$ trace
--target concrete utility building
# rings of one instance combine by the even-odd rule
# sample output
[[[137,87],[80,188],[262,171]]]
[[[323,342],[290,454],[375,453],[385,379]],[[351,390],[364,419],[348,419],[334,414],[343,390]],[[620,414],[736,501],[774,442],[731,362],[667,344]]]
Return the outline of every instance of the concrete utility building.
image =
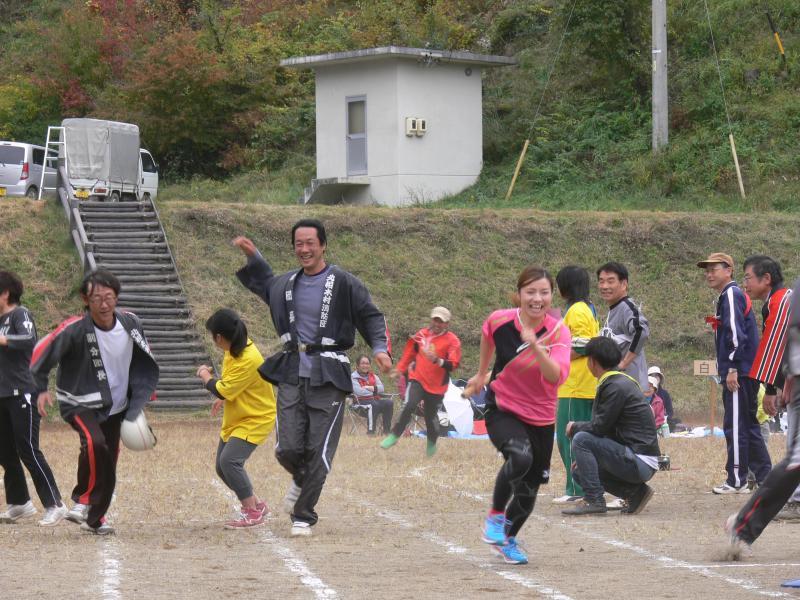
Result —
[[[314,69],[316,85],[316,139],[317,177],[305,191],[302,202],[402,205],[431,201],[459,192],[476,182],[482,166],[482,94],[481,75],[484,68],[517,64],[510,57],[390,46],[363,50],[290,58],[280,61],[282,67]]]

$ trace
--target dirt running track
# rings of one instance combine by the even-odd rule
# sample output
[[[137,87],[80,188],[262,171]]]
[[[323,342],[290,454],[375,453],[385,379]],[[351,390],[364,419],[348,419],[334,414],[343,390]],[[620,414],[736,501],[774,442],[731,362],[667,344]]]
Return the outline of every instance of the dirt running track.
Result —
[[[710,486],[723,480],[724,445],[721,440],[667,440],[664,445],[678,470],[657,474],[653,482],[657,493],[641,516],[612,515],[564,519],[550,499],[563,491],[563,469],[555,454],[551,485],[543,487],[534,514],[519,535],[531,558],[529,566],[504,565],[478,538],[499,460],[488,441],[443,440],[434,459],[424,459],[424,440],[407,438],[387,452],[360,432],[344,435],[318,510],[321,516],[312,538],[290,539],[288,517],[276,511],[265,526],[249,531],[224,531],[220,524],[232,514],[235,498],[217,481],[213,469],[217,424],[207,420],[183,421],[154,416],[159,443],[153,452],[138,454],[122,450],[116,499],[109,513],[118,535],[103,539],[85,534],[68,522],[51,529],[37,528],[35,520],[0,527],[0,599],[97,598],[109,599],[330,598],[554,598],[566,599],[743,598],[800,596],[780,586],[782,580],[800,577],[800,524],[772,524],[754,547],[754,555],[739,563],[721,562],[722,521],[744,501],[744,496],[718,497],[709,494]],[[65,497],[73,484],[78,437],[63,424],[47,424],[41,440]],[[258,493],[277,507],[289,480],[272,456],[272,439],[247,464]],[[772,436],[770,448],[774,458],[782,455],[783,436]]]

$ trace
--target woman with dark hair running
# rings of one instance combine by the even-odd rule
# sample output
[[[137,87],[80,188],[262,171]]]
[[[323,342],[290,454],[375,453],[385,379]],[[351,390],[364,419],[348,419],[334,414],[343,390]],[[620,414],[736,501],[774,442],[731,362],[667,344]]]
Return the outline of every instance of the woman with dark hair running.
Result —
[[[533,510],[539,486],[548,482],[554,435],[558,387],[566,381],[570,366],[571,334],[563,322],[550,314],[554,283],[548,272],[541,267],[529,266],[518,276],[517,291],[512,297],[517,308],[496,310],[483,323],[478,372],[469,380],[463,395],[470,396],[483,387],[492,357],[496,355],[486,398],[486,425],[491,441],[506,459],[496,478],[491,509],[485,521],[483,539],[509,564],[526,564],[529,560],[516,541],[517,534]]]
[[[246,326],[237,313],[229,309],[219,309],[206,321],[206,328],[211,334],[215,345],[224,351],[221,378],[213,377],[211,367],[203,365],[198,368],[197,375],[216,399],[212,406],[211,415],[215,416],[224,404],[222,424],[216,458],[216,472],[222,480],[237,496],[241,503],[241,509],[239,517],[225,523],[225,529],[241,529],[261,525],[269,512],[267,504],[254,493],[252,484],[244,468],[244,464],[258,445],[262,444],[274,427],[276,412],[276,400],[272,386],[259,375],[258,368],[264,361],[260,351],[249,338]]]
[[[563,319],[572,336],[572,348],[570,354],[571,364],[568,378],[558,390],[558,402],[556,428],[556,439],[560,455],[566,471],[565,495],[554,499],[554,504],[565,504],[579,500],[584,494],[580,486],[573,480],[571,466],[572,462],[571,441],[566,435],[566,424],[570,421],[590,421],[592,412],[592,401],[595,395],[597,381],[588,368],[585,353],[585,344],[600,333],[596,309],[589,299],[590,277],[586,269],[576,266],[568,266],[561,269],[555,277],[560,296],[566,301],[566,308]]]

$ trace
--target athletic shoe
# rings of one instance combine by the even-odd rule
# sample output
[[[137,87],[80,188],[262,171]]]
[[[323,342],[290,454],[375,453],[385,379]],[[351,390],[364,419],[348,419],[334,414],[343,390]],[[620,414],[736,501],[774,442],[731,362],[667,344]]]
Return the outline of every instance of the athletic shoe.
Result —
[[[738,488],[732,486],[727,483],[722,483],[724,484],[712,488],[712,492],[717,495],[740,494],[747,494],[751,493],[751,491],[746,484],[743,485]]]
[[[296,502],[301,492],[301,488],[293,480],[283,499],[282,504],[283,512],[290,515],[293,513]]]
[[[302,537],[311,536],[312,532],[310,524],[305,522],[299,521],[294,521],[292,525],[290,535],[293,537]]]
[[[37,525],[45,527],[50,527],[58,525],[66,516],[68,511],[67,507],[63,503],[59,505],[47,508],[44,516]]]
[[[527,564],[529,560],[527,556],[518,545],[514,537],[509,537],[506,544],[502,546],[494,545],[491,547],[493,551],[503,558],[506,563],[513,564]]]
[[[0,523],[13,523],[21,519],[29,517],[36,514],[37,510],[30,500],[26,504],[18,505],[9,504],[6,511],[0,514]]]
[[[592,502],[583,497],[581,500],[575,502],[573,507],[562,510],[562,514],[574,516],[592,514],[603,514],[609,511],[605,502],[601,497],[600,501]]]
[[[752,556],[752,546],[740,538],[735,531],[735,525],[738,514],[734,513],[727,518],[724,528],[725,532],[729,537],[725,559],[731,561],[738,561],[743,557]]]
[[[271,513],[268,506],[266,502],[262,501],[261,501],[256,504],[256,508],[261,512],[263,518],[265,518],[265,519],[271,515]]]
[[[398,442],[399,437],[391,433],[386,437],[384,438],[380,444],[381,448],[386,449],[390,448]]]
[[[262,512],[259,508],[249,509],[242,507],[239,517],[225,523],[223,528],[231,530],[242,529],[258,526],[264,524],[264,517]]]
[[[800,521],[800,502],[789,501],[774,518],[773,520],[780,521]]]
[[[654,494],[654,490],[646,484],[642,483],[636,493],[625,500],[626,506],[620,511],[624,514],[628,514],[633,515],[638,514],[642,511]]]
[[[74,523],[80,524],[85,522],[87,518],[90,507],[89,505],[79,503],[75,503],[65,516],[66,519]]]
[[[626,505],[624,500],[619,498],[615,498],[606,503],[606,507],[610,510],[622,510]]]
[[[85,532],[100,536],[114,535],[115,531],[114,528],[104,520],[103,520],[99,526],[95,527],[91,526],[86,522],[81,523],[80,529]]]
[[[555,498],[552,501],[553,504],[561,505],[565,504],[569,504],[577,501],[583,498],[582,496],[565,495]]]
[[[511,523],[506,519],[504,514],[491,515],[486,517],[484,525],[482,540],[488,544],[505,545],[507,540],[505,531],[507,525]]]
[[[428,441],[426,445],[426,454],[428,458],[432,457],[436,454],[437,448],[436,442],[432,442]]]

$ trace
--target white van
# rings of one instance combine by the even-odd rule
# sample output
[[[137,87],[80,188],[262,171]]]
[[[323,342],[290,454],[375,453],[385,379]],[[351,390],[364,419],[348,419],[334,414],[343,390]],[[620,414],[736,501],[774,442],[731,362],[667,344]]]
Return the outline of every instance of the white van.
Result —
[[[155,200],[157,196],[158,190],[159,178],[158,167],[149,151],[145,149],[140,148],[140,177],[141,184],[139,187],[139,200],[145,200],[150,199]]]
[[[27,197],[33,199],[37,199],[43,170],[45,171],[44,188],[55,188],[57,176],[57,157],[50,155],[45,162],[46,151],[44,147],[25,143],[16,142],[0,141],[0,196]]]

